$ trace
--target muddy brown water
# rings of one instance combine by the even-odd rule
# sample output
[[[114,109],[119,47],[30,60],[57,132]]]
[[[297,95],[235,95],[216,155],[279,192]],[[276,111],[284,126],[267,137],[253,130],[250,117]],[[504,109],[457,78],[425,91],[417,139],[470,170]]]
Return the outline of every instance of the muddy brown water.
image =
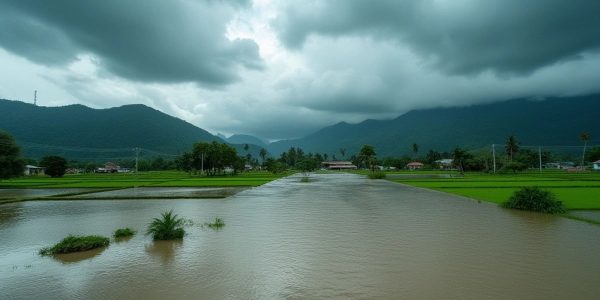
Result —
[[[197,200],[84,200],[24,202],[0,205],[0,299],[327,299],[331,298],[354,299],[598,299],[600,292],[600,227],[559,217],[505,210],[493,205],[444,194],[348,174],[312,174],[310,183],[300,183],[300,176],[284,178],[225,199]],[[142,232],[151,218],[168,209],[194,221],[182,242],[153,242],[149,237],[139,234],[128,240],[114,242],[106,249],[53,258],[36,255],[40,248],[55,243],[69,233],[110,235],[116,228],[128,226]],[[216,216],[224,217],[226,226],[218,232],[196,225],[208,221]]]

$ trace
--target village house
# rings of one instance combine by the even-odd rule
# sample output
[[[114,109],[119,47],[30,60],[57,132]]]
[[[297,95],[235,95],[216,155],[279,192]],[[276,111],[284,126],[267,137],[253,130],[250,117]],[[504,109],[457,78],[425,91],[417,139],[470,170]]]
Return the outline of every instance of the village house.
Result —
[[[111,162],[107,162],[104,167],[101,167],[96,169],[96,173],[114,173],[119,172],[120,168],[121,170],[120,166],[116,165],[116,164]]]
[[[41,175],[45,175],[45,168],[31,165],[26,165],[24,169],[24,175],[27,176]]]
[[[324,168],[325,168],[329,170],[346,170],[353,169],[353,170],[357,169],[357,166],[353,165],[352,162],[348,161],[329,161],[325,162],[322,162],[323,169]]]
[[[598,160],[592,163],[592,169],[595,171],[600,171],[600,160]]]
[[[416,162],[411,162],[406,165],[406,169],[410,170],[414,170],[421,169],[424,167],[424,164],[419,162],[414,161]]]
[[[435,161],[435,165],[440,169],[452,169],[453,167],[453,159],[441,159]]]

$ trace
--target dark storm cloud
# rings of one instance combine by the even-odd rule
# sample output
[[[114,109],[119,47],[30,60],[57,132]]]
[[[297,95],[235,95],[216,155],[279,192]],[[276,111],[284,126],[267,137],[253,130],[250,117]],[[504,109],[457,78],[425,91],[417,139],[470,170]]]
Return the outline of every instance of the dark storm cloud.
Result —
[[[450,74],[473,74],[488,70],[503,75],[526,74],[553,63],[576,58],[583,53],[598,50],[600,46],[600,1],[590,0],[534,0],[530,1],[514,0],[460,0],[452,1],[430,0],[384,0],[378,1],[343,0],[300,2],[286,6],[275,25],[279,30],[282,41],[290,48],[299,48],[311,34],[335,37],[346,35],[365,35],[383,39],[392,39],[411,48],[419,55],[433,62],[435,66]]]
[[[235,81],[240,67],[262,69],[262,62],[259,56],[257,44],[250,40],[229,40],[225,38],[226,25],[235,10],[248,5],[248,1],[225,2],[221,1],[168,1],[152,0],[126,1],[114,0],[92,1],[41,1],[1,1],[0,6],[0,47],[39,63],[50,65],[63,64],[72,60],[80,53],[93,53],[107,69],[120,76],[135,80],[157,82],[196,82],[208,85],[221,85]]]

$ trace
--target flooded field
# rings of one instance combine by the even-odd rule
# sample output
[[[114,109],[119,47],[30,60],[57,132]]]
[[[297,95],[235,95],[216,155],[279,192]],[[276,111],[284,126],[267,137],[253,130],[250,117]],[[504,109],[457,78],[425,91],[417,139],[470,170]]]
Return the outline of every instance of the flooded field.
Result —
[[[88,193],[71,197],[74,198],[99,198],[103,199],[118,198],[146,198],[150,197],[163,198],[175,198],[179,197],[184,198],[221,198],[233,195],[248,188],[249,187],[226,187],[204,188],[185,188],[139,187],[137,188],[131,188],[100,192],[96,193]]]
[[[78,188],[52,189],[45,188],[47,189],[0,189],[0,200],[5,199],[19,199],[39,197],[44,197],[60,195],[67,194],[71,194],[87,192],[93,191],[96,189],[82,188]]]
[[[301,183],[299,177],[289,177],[247,190],[225,199],[38,201],[0,205],[0,299],[253,299],[310,298],[377,299],[430,298],[447,299],[546,299],[550,298],[593,299],[600,295],[600,227],[555,216],[505,210],[488,203],[481,203],[445,194],[349,174],[312,174],[310,183]],[[97,234],[110,236],[115,229],[127,226],[136,229],[140,233],[127,241],[114,242],[106,249],[55,257],[40,257],[36,252],[70,234]],[[194,222],[182,242],[154,242],[143,233],[148,222],[169,208]],[[217,216],[223,217],[227,225],[222,230],[214,231],[198,225]]]

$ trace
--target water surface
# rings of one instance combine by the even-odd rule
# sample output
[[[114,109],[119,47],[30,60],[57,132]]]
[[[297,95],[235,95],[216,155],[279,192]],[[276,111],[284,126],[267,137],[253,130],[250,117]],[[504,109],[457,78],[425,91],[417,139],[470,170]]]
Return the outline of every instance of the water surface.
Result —
[[[453,299],[547,299],[551,298],[594,299],[600,295],[600,227],[554,216],[505,210],[491,204],[477,202],[446,194],[348,174],[312,174],[310,183],[301,183],[299,177],[284,178],[225,199],[61,201],[22,202],[0,206],[0,299],[174,299],[309,299],[321,298],[366,299],[434,298]],[[141,233],[128,241],[114,242],[106,249],[59,258],[41,257],[36,254],[39,248],[55,243],[69,233],[110,235],[116,228],[129,226],[142,232],[150,219],[166,209],[173,209],[182,216],[201,224],[217,216],[223,217],[227,225],[218,232],[195,226],[187,227],[188,234],[181,242],[153,242]]]

